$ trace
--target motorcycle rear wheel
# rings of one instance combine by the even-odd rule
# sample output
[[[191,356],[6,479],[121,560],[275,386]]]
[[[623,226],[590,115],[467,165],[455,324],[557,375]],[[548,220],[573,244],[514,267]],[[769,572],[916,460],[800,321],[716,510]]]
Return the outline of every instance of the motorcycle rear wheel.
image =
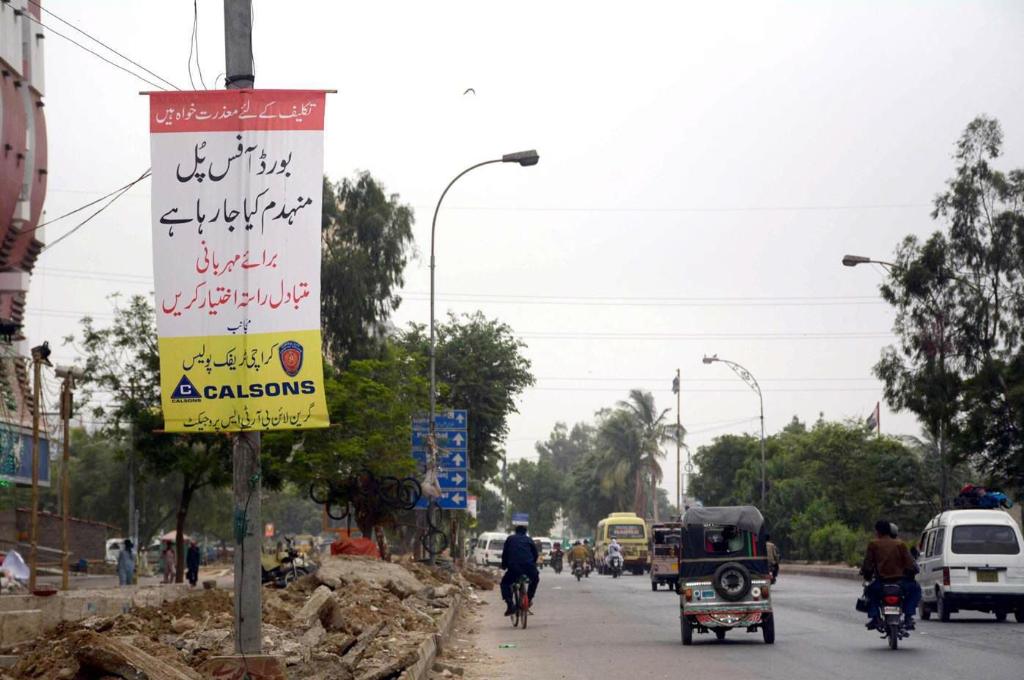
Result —
[[[899,633],[899,624],[889,624],[887,627],[887,633],[889,648],[895,651],[898,647]]]
[[[693,627],[692,622],[688,616],[681,616],[681,637],[683,646],[688,646],[692,645],[693,635]]]

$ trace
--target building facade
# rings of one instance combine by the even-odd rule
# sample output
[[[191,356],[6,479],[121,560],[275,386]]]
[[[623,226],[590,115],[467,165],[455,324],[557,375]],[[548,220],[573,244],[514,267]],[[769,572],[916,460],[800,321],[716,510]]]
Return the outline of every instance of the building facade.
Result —
[[[31,475],[31,426],[33,407],[30,380],[29,347],[21,331],[31,271],[44,245],[44,228],[39,228],[47,184],[47,140],[44,110],[44,35],[41,20],[40,0],[0,0],[0,483],[27,483]],[[44,485],[49,483],[48,447],[44,441],[40,451],[41,478]]]

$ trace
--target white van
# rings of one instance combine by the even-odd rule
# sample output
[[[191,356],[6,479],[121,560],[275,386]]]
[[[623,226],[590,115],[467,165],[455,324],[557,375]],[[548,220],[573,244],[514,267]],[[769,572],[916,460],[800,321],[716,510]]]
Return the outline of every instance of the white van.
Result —
[[[509,534],[502,532],[484,532],[477,537],[473,552],[473,560],[476,564],[484,566],[500,566],[502,553],[505,542]]]
[[[922,534],[918,548],[920,572],[918,578],[923,594],[920,610],[921,619],[928,619],[934,611],[941,621],[948,621],[952,612],[971,610],[994,613],[998,621],[1003,621],[1012,611],[1017,622],[1024,622],[1024,544],[1020,528],[1009,514],[1001,510],[964,509],[943,512],[930,521]]]
[[[534,537],[533,539],[535,543],[539,543],[538,551],[540,556],[540,567],[548,565],[550,561],[550,555],[552,547],[552,539],[548,537]]]

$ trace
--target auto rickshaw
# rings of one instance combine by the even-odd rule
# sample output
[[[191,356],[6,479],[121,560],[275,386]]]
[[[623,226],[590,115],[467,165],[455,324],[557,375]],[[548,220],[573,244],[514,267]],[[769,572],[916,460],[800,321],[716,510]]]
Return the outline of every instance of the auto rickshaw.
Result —
[[[692,645],[693,633],[713,633],[721,641],[730,629],[741,628],[749,632],[761,631],[765,643],[773,645],[775,636],[773,612],[770,596],[770,574],[766,555],[764,521],[760,512],[753,506],[728,506],[724,507],[690,507],[682,518],[682,550],[679,562],[679,586],[682,645]]]

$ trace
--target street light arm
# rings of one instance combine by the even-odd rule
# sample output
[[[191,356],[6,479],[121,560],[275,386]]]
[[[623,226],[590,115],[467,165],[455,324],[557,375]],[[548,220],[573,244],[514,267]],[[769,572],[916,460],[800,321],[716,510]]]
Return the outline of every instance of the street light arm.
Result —
[[[448,184],[442,193],[436,205],[432,220],[431,231],[431,261],[434,259],[436,223],[439,210],[446,195],[453,185],[462,177],[473,170],[486,165],[503,162],[503,159],[493,159],[475,164],[467,168],[454,177]]]
[[[755,377],[751,374],[749,370],[737,363],[727,359],[716,358],[715,360],[719,362],[724,363],[730,367],[737,376],[762,398],[763,398],[760,386]]]

